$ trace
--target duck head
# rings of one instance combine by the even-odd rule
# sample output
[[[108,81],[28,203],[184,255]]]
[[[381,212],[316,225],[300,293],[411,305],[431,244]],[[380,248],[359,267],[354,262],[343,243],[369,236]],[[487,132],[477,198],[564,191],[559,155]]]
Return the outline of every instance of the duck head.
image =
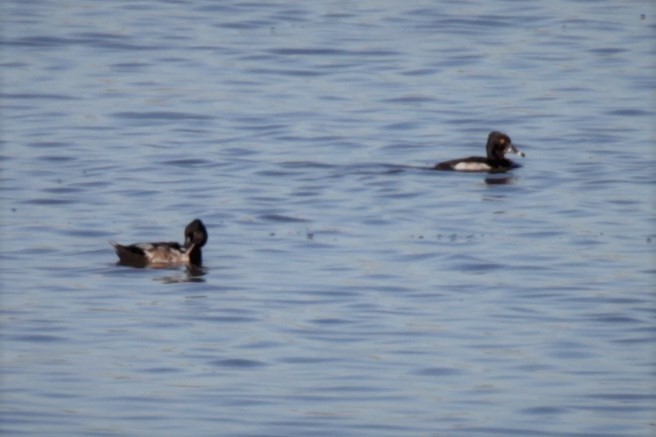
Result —
[[[493,131],[489,134],[486,149],[488,159],[499,160],[504,159],[504,155],[508,153],[514,153],[524,158],[525,154],[516,148],[513,144],[509,136],[501,132]]]

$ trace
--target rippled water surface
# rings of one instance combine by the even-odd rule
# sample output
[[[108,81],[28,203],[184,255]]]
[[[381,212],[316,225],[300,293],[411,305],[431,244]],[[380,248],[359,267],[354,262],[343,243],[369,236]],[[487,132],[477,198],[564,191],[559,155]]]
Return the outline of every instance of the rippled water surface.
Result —
[[[264,2],[215,1],[54,2],[9,0],[1,4],[1,225],[0,431],[7,435],[381,436],[440,435],[651,436],[656,432],[654,257],[656,9],[651,1],[593,2],[268,1]],[[195,216],[204,219],[210,234],[203,273],[119,267],[109,241],[182,240],[183,227]],[[482,153],[488,131],[505,130],[526,153],[520,168],[502,176],[427,171],[434,162]]]

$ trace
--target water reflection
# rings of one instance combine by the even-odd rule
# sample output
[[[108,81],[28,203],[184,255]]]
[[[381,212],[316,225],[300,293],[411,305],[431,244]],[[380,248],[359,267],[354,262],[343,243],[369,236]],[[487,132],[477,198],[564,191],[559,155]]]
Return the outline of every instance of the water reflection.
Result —
[[[176,274],[168,275],[156,278],[154,279],[157,281],[168,284],[183,283],[191,282],[200,283],[206,282],[205,278],[202,277],[207,274],[207,269],[202,267],[194,266],[187,266],[184,272],[178,271]]]
[[[500,185],[513,184],[516,179],[516,177],[507,175],[496,175],[489,177],[485,178],[485,183],[488,185]]]
[[[161,271],[167,272],[167,275],[156,277],[153,280],[169,284],[194,282],[198,283],[207,281],[204,277],[209,270],[205,267],[194,265],[188,265],[184,266],[184,270],[180,270],[180,266],[165,266],[159,267],[142,265],[128,264],[124,262],[118,261],[112,265],[124,267],[132,267],[142,269]]]

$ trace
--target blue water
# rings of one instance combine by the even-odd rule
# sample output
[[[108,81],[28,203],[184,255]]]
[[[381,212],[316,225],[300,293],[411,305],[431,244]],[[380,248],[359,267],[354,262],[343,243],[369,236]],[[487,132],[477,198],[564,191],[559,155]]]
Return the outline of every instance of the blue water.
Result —
[[[474,435],[648,436],[656,434],[655,172],[656,156],[656,8],[652,1],[597,2],[556,0],[548,2],[212,1],[57,2],[8,0],[0,4],[1,226],[0,432],[7,435],[382,436]],[[203,275],[190,275],[184,269],[148,270],[118,266],[109,241],[182,240],[183,226],[198,216],[210,230]],[[482,153],[488,131],[505,130],[526,154],[521,168],[504,175],[446,173],[424,170],[439,161]]]

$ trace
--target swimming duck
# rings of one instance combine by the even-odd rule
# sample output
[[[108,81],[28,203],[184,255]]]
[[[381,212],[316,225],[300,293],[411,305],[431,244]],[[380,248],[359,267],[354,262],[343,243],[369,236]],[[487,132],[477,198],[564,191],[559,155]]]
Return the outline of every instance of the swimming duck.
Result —
[[[436,164],[434,169],[439,170],[449,170],[474,172],[478,171],[493,172],[502,172],[521,166],[506,158],[504,154],[511,153],[517,154],[523,157],[526,155],[517,149],[513,144],[509,136],[503,133],[496,131],[491,131],[488,137],[486,148],[487,153],[487,157],[479,157],[475,156],[447,161]]]
[[[201,248],[206,244],[208,237],[206,229],[203,223],[200,219],[196,219],[187,225],[184,232],[185,240],[183,245],[173,242],[139,243],[128,245],[122,245],[112,241],[109,243],[114,247],[119,259],[118,264],[136,267],[147,267],[160,268],[173,267],[183,265],[202,267],[202,257]]]

